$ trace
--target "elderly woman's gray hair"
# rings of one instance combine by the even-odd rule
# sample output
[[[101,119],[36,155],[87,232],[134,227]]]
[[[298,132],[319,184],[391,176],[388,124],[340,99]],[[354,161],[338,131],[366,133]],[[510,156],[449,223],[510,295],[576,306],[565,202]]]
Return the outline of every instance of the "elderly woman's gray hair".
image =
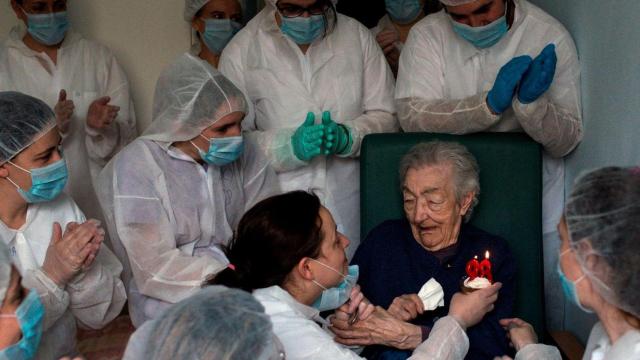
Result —
[[[399,173],[400,177],[400,185],[404,184],[407,172],[411,169],[420,169],[427,166],[450,165],[453,170],[455,192],[458,203],[461,203],[463,199],[468,193],[473,192],[474,196],[471,204],[464,218],[465,222],[470,219],[474,208],[478,202],[478,196],[480,192],[479,173],[479,168],[475,157],[461,144],[454,142],[445,142],[437,140],[418,144],[411,148],[407,154],[405,154],[400,163]]]

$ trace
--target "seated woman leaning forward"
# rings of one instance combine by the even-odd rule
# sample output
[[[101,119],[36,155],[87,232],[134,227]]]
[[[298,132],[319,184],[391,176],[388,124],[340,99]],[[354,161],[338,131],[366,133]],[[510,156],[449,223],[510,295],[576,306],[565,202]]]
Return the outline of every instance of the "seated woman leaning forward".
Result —
[[[76,325],[99,330],[119,314],[126,300],[125,290],[120,277],[122,266],[108,248],[102,244],[105,234],[98,221],[86,219],[73,200],[62,193],[68,177],[66,163],[59,150],[61,140],[53,111],[42,101],[20,93],[12,92],[0,92],[0,212],[0,240],[9,247],[12,260],[23,279],[23,285],[36,291],[44,308],[44,317],[42,321],[42,337],[36,359],[57,359],[63,356],[75,353]],[[31,336],[34,329],[23,329],[23,336]]]
[[[243,216],[234,239],[225,251],[231,263],[227,269],[219,273],[210,283],[240,288],[252,292],[265,308],[266,314],[270,316],[275,333],[283,344],[287,359],[362,359],[355,352],[335,342],[328,322],[319,315],[320,311],[339,309],[335,316],[350,324],[367,320],[374,323],[402,326],[403,322],[395,319],[382,308],[374,307],[364,298],[357,284],[358,266],[348,267],[345,250],[350,241],[337,230],[331,213],[321,205],[317,197],[306,192],[296,191],[272,197],[260,202]],[[466,296],[458,296],[450,315],[440,327],[445,333],[451,332],[452,318],[464,327],[477,323],[493,305],[500,285]],[[425,352],[430,353],[440,345],[426,343],[423,347]]]
[[[157,83],[154,98],[153,121],[140,138],[131,143],[106,166],[99,178],[98,195],[106,216],[116,253],[124,265],[124,278],[129,297],[129,309],[133,324],[137,327],[147,320],[155,317],[169,305],[181,301],[196,292],[207,277],[225,268],[229,263],[219,247],[228,243],[243,213],[256,202],[277,191],[276,176],[258,147],[241,135],[241,123],[247,111],[247,104],[241,91],[207,63],[189,54],[183,54],[162,73]]]
[[[515,264],[505,240],[467,224],[479,192],[478,166],[473,156],[460,144],[435,141],[416,145],[401,160],[400,173],[406,218],[386,221],[371,231],[356,253],[352,263],[360,268],[360,285],[364,294],[372,303],[386,308],[391,315],[406,322],[404,337],[397,334],[403,341],[394,345],[395,349],[385,346],[369,346],[363,354],[368,358],[386,357],[407,358],[419,343],[428,338],[435,321],[448,313],[452,297],[460,289],[468,266],[477,255],[479,263],[489,251],[492,268],[484,277],[503,284],[495,309],[477,325],[468,329],[470,344],[468,359],[488,359],[510,353],[503,329],[498,320],[512,315],[515,292]],[[358,326],[343,329],[338,340],[349,345],[375,345],[390,343],[371,336],[372,333],[383,332],[379,326],[362,321]],[[443,295],[434,302],[434,296],[441,287]],[[393,329],[388,329],[390,335]]]

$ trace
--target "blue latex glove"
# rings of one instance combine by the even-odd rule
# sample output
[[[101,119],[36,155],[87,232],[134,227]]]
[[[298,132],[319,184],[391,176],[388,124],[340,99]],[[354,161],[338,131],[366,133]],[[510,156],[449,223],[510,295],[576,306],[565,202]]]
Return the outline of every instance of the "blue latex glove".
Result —
[[[528,69],[532,61],[531,57],[527,55],[523,55],[512,59],[500,69],[498,73],[492,89],[490,91],[487,96],[487,104],[494,113],[499,114],[504,112],[511,106],[512,100],[518,85],[523,75]]]
[[[518,95],[518,99],[521,103],[526,104],[530,103],[536,100],[548,90],[553,80],[556,68],[557,58],[554,44],[548,44],[542,51],[533,61],[529,69],[524,75],[519,88]]]
[[[325,155],[336,154],[342,155],[343,154],[347,154],[351,149],[353,143],[349,129],[345,125],[336,123],[331,119],[331,115],[329,111],[324,111],[322,117],[322,122],[326,129],[323,143],[324,153]]]
[[[294,153],[297,158],[303,161],[309,161],[316,156],[320,155],[322,152],[322,147],[324,131],[325,126],[321,124],[317,125],[314,124],[315,120],[315,116],[312,112],[308,112],[305,122],[295,131],[291,138],[291,141]]]

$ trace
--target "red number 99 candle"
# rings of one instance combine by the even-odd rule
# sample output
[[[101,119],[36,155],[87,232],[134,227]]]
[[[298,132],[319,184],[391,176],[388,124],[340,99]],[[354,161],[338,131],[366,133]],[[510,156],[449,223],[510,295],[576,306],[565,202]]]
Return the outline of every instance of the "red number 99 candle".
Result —
[[[466,271],[467,275],[471,281],[477,277],[481,276],[481,265],[479,261],[478,263],[477,256],[476,256],[468,262],[466,266]]]
[[[491,263],[489,259],[490,254],[489,251],[485,251],[485,258],[479,263],[480,271],[480,276],[487,278],[491,283],[493,283],[493,279],[491,269]]]

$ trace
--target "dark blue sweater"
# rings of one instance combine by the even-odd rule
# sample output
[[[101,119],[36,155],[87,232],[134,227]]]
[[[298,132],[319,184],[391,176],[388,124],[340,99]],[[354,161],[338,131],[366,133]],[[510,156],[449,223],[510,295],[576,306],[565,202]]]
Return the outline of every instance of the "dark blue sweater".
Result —
[[[436,320],[447,315],[450,301],[453,295],[460,290],[460,283],[464,276],[466,263],[475,256],[482,259],[486,250],[490,251],[494,281],[503,283],[494,311],[485,316],[482,322],[467,330],[470,342],[470,348],[466,359],[489,359],[511,353],[505,332],[498,323],[499,319],[511,317],[515,298],[515,282],[516,264],[505,240],[467,224],[462,225],[459,235],[457,253],[442,265],[437,258],[424,248],[414,239],[409,223],[406,219],[386,221],[372,230],[356,251],[352,264],[358,264],[360,268],[359,284],[364,294],[373,304],[388,308],[395,297],[405,294],[417,294],[423,284],[433,277],[441,284],[444,290],[445,306],[419,316],[411,322],[417,325],[432,327]],[[411,351],[402,351],[378,346],[366,349],[363,355],[370,359],[405,359],[410,356]]]

